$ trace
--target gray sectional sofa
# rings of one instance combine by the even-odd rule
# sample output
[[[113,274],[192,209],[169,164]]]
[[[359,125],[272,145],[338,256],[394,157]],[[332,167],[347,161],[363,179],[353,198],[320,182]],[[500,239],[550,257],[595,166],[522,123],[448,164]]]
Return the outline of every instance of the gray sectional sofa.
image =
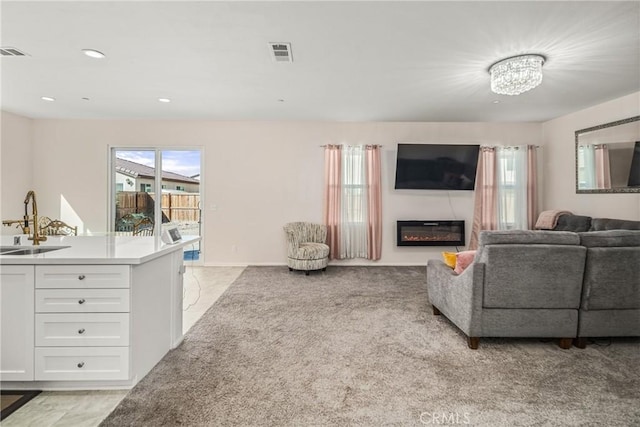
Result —
[[[556,226],[552,229],[555,231],[567,231],[580,232],[595,231],[618,230],[640,230],[640,221],[639,221],[605,218],[593,218],[589,216],[576,215],[572,214],[563,214],[558,216]]]
[[[587,338],[619,336],[640,336],[640,231],[609,230],[605,231],[585,232],[579,233],[581,245],[587,249],[577,335],[576,346],[583,349],[586,345]]]
[[[427,282],[429,299],[435,314],[443,314],[467,335],[469,348],[477,348],[481,337],[540,337],[559,338],[561,348],[570,348],[573,340],[579,348],[586,346],[586,338],[608,336],[640,336],[640,230],[595,231],[578,233],[571,231],[484,231],[480,233],[478,250],[473,263],[459,275],[439,260],[429,260],[427,266]]]

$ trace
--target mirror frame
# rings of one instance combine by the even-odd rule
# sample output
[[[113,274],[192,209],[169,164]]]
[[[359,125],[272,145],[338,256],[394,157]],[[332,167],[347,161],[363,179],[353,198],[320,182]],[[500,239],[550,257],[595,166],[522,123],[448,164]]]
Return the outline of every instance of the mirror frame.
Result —
[[[575,131],[575,184],[576,194],[620,193],[640,193],[640,187],[622,187],[607,189],[578,189],[578,159],[579,139],[579,135],[585,133],[599,130],[611,127],[618,126],[638,121],[640,121],[640,116],[635,116],[629,118],[616,121],[595,126]]]

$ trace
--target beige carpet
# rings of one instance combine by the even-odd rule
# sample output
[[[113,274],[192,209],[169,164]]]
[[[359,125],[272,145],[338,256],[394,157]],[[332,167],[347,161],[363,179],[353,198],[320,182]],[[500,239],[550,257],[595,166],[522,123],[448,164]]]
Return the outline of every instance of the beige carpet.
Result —
[[[307,275],[288,272],[286,267],[248,267],[190,331],[181,346],[167,355],[129,394],[101,425],[105,426],[408,426],[458,424],[495,426],[542,425],[592,425],[627,426],[640,423],[640,341],[636,339],[613,340],[609,346],[591,345],[586,349],[561,350],[554,342],[526,339],[485,339],[476,352],[468,349],[461,333],[442,316],[433,316],[428,305],[424,267],[329,267],[325,273]]]

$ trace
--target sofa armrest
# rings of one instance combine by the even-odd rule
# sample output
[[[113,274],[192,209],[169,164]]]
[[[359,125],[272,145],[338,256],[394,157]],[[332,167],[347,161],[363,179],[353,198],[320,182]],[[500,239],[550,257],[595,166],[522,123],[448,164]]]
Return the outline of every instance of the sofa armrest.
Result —
[[[427,268],[427,281],[429,302],[433,305],[468,336],[481,336],[482,326],[481,318],[482,312],[482,301],[485,265],[479,262],[474,262],[459,275],[440,260],[433,259],[428,261]]]

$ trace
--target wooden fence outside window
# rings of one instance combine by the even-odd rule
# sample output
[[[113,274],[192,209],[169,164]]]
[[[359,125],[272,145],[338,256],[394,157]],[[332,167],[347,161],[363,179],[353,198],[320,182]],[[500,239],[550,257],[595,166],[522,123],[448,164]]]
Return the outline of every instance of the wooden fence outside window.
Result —
[[[161,196],[163,218],[163,222],[199,222],[200,218],[200,194],[194,193],[166,193]],[[128,214],[143,214],[151,218],[154,218],[155,193],[127,191],[121,191],[116,193],[116,223],[124,216]]]

